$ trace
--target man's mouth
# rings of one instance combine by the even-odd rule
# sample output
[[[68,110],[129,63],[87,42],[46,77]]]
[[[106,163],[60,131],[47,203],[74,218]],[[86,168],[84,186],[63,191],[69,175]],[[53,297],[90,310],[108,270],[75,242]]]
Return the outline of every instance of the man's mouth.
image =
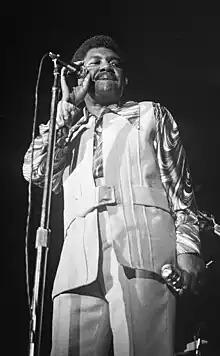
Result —
[[[98,80],[107,80],[116,81],[115,75],[114,77],[113,75],[109,73],[104,73],[106,74],[101,74],[95,79]]]

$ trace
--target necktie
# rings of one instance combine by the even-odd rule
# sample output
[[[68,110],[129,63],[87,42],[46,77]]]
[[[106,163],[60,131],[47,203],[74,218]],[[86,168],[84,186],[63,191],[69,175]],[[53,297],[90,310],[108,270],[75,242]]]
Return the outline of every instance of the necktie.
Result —
[[[98,117],[96,117],[94,132],[93,156],[93,175],[94,179],[103,177],[103,151],[102,153],[103,141],[102,133],[103,127],[103,118],[104,114],[111,112],[120,115],[125,118],[134,126],[138,129],[140,128],[139,121],[140,116],[139,109],[139,105],[133,102],[129,102],[121,108],[116,105],[109,107],[104,108]]]
[[[103,177],[103,164],[102,145],[102,136],[103,120],[104,110],[98,118],[96,118],[94,130],[94,135],[93,154],[93,175],[94,179]]]

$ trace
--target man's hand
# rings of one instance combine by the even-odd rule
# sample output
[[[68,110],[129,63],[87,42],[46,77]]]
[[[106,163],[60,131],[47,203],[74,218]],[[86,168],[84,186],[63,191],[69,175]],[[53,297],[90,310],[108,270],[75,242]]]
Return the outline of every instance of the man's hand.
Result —
[[[188,253],[184,253],[186,254],[182,254],[178,255],[177,260],[178,267],[180,270],[182,275],[183,281],[183,291],[185,290],[194,293],[196,293],[198,287],[198,283],[201,282],[202,272],[206,271],[205,270],[205,264],[204,259],[196,255]]]
[[[66,81],[66,77],[67,71],[65,67],[61,69],[61,82],[62,96],[62,100],[69,102],[76,106],[80,104],[84,99],[88,91],[89,86],[90,82],[91,76],[90,72],[86,73],[85,77],[78,80],[79,85],[73,88],[72,92],[70,92],[68,85]],[[78,61],[80,62],[76,62],[76,64],[83,64],[83,61]]]

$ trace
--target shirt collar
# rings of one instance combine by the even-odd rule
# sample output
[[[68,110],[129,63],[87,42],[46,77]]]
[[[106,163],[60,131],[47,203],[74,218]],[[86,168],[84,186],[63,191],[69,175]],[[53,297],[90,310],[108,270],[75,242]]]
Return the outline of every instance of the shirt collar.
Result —
[[[139,104],[136,102],[132,101],[128,101],[121,106],[114,104],[108,106],[104,108],[103,107],[103,111],[106,111],[114,113],[117,115],[123,116],[125,118],[134,126],[138,129],[140,129],[140,113]],[[90,113],[86,106],[83,109],[83,115],[86,120],[87,121],[90,117],[94,117],[94,115]]]

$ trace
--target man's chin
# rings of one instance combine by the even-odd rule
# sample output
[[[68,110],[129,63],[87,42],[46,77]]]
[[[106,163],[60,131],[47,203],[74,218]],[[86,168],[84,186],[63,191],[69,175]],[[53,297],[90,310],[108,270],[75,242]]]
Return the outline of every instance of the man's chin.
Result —
[[[108,82],[106,85],[99,85],[95,87],[95,93],[93,93],[93,97],[96,102],[100,104],[107,105],[113,104],[118,102],[120,98],[121,94],[119,88],[114,85],[110,85]]]
[[[100,93],[100,94],[103,93],[107,92],[118,91],[118,85],[116,81],[112,80],[99,80],[95,82],[95,92]]]
[[[112,88],[100,87],[102,88],[96,88],[95,92],[94,92],[90,94],[93,99],[97,104],[104,105],[116,104],[119,100],[120,99],[120,95],[118,90],[112,90]]]
[[[96,93],[96,94],[94,98],[96,103],[102,105],[107,105],[119,103],[118,102],[120,98],[120,97],[118,94],[117,96],[115,92],[108,92],[104,91],[106,92],[102,92]]]

